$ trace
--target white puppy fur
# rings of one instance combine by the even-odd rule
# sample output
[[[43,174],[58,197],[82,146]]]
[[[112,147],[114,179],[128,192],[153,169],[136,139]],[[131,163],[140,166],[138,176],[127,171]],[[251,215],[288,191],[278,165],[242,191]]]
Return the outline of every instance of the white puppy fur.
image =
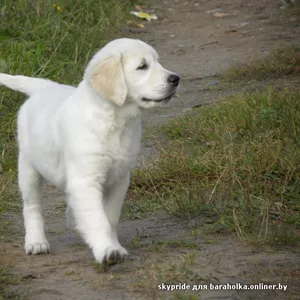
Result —
[[[150,108],[168,102],[176,91],[179,80],[177,75],[163,68],[158,61],[158,55],[152,47],[141,41],[129,39],[119,39],[109,43],[94,56],[88,65],[83,79],[76,88],[43,79],[0,74],[0,84],[29,95],[29,99],[21,106],[18,115],[19,168],[19,185],[22,196],[25,228],[25,250],[27,254],[36,254],[48,252],[50,247],[45,235],[43,213],[42,190],[43,181],[47,181],[65,190],[67,197],[67,222],[74,225],[91,249],[97,262],[116,262],[123,259],[128,254],[118,241],[117,230],[122,204],[129,185],[131,168],[135,166],[140,151],[141,129],[141,108]]]

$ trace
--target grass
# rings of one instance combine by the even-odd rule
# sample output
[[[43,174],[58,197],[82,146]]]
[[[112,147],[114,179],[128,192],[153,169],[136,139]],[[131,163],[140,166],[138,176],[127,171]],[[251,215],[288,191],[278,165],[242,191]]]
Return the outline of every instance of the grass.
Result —
[[[15,249],[11,251],[4,242],[1,242],[0,247],[0,254],[1,252],[0,261],[0,299],[21,299],[20,295],[11,290],[10,291],[10,286],[18,287],[22,279],[21,275],[16,275],[16,273],[12,272],[12,268],[16,261],[20,261],[20,258]]]
[[[141,199],[152,205],[158,202],[169,214],[184,218],[193,218],[199,216],[217,217],[214,225],[222,227],[230,231],[234,230],[242,240],[262,243],[291,244],[296,243],[300,228],[300,139],[300,94],[289,90],[277,91],[271,88],[262,93],[243,94],[231,97],[217,104],[198,109],[197,113],[174,119],[167,124],[157,128],[158,132],[169,138],[169,143],[160,149],[159,155],[153,166],[137,170],[133,173],[131,187],[129,193],[132,206]]]
[[[202,284],[216,281],[210,274],[203,274],[200,264],[198,261],[198,253],[194,251],[189,251],[186,253],[180,253],[174,252],[171,247],[167,253],[161,253],[160,256],[148,256],[143,259],[143,263],[137,263],[134,267],[133,276],[128,276],[126,267],[123,272],[111,272],[103,271],[102,269],[98,270],[98,265],[95,269],[99,276],[91,281],[91,288],[97,290],[103,290],[104,287],[116,290],[121,290],[125,292],[134,292],[137,296],[141,293],[149,295],[153,295],[157,296],[157,291],[163,296],[167,292],[159,292],[158,285],[162,283],[170,284],[183,283],[185,282],[192,285],[195,284]]]
[[[294,3],[291,3],[292,1],[288,0],[285,0],[286,4],[287,4],[284,11],[285,15],[289,17],[299,17],[300,15],[300,2],[299,0],[295,0],[293,1]]]
[[[93,54],[116,33],[118,29],[129,17],[129,10],[133,4],[131,0],[93,0],[81,1],[77,0],[59,1],[18,0],[16,1],[4,1],[1,9],[0,32],[1,43],[0,52],[0,72],[30,76],[43,77],[68,84],[77,85],[81,79],[86,65]],[[0,212],[19,209],[19,198],[15,183],[17,162],[16,125],[16,114],[25,97],[19,93],[1,87],[0,107]]]
[[[265,58],[247,63],[243,63],[237,64],[233,66],[223,73],[222,77],[226,82],[241,81],[252,81],[252,80],[256,81],[270,79],[275,79],[284,77],[289,75],[294,76],[298,76],[300,73],[300,46],[289,46],[284,48],[278,49],[273,51],[268,55]]]

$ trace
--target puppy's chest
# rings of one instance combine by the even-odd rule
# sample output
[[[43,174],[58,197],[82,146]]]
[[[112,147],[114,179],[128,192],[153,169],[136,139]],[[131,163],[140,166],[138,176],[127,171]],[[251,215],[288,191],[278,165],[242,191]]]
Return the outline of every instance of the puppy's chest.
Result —
[[[114,181],[122,177],[132,168],[136,165],[140,151],[140,144],[141,136],[138,130],[133,130],[131,128],[120,131],[116,131],[109,134],[107,141],[107,152],[111,159],[111,164],[109,170],[108,177],[108,181]]]

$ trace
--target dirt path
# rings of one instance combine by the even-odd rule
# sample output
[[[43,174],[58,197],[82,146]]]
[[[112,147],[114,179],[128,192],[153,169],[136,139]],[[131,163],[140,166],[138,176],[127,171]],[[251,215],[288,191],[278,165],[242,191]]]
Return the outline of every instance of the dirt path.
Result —
[[[242,1],[244,0],[204,1],[165,0],[165,1],[152,1],[151,9],[160,16],[160,21],[147,24],[145,29],[129,30],[130,34],[147,42],[154,46],[160,55],[162,64],[168,68],[179,73],[182,79],[180,85],[179,93],[181,97],[170,103],[169,107],[147,112],[144,120],[146,125],[150,126],[166,121],[175,115],[183,114],[195,105],[211,103],[229,92],[217,86],[209,85],[216,81],[215,76],[232,64],[238,62],[243,62],[263,57],[273,49],[288,44],[299,42],[300,30],[296,17],[282,17],[282,12],[278,9],[276,0],[262,1],[258,0]],[[221,18],[212,16],[214,14],[207,12],[220,9],[220,13],[233,15]],[[123,30],[123,35],[128,34],[128,30]]]
[[[50,300],[150,299],[300,299],[300,273],[299,269],[300,261],[299,249],[287,248],[258,250],[243,246],[235,237],[220,233],[206,235],[195,229],[211,222],[209,218],[184,222],[162,214],[135,221],[122,221],[119,230],[121,243],[129,250],[130,256],[128,260],[104,273],[93,267],[93,258],[91,253],[78,236],[66,229],[64,212],[65,208],[64,195],[49,187],[46,191],[46,212],[47,234],[52,250],[50,255],[26,256],[23,250],[23,223],[21,215],[9,215],[7,221],[13,234],[8,238],[2,237],[0,263],[8,267],[5,290],[10,299]],[[145,113],[145,126],[152,126],[184,113],[196,105],[210,103],[230,91],[211,84],[219,80],[214,77],[233,62],[245,61],[265,55],[272,49],[286,43],[299,42],[300,30],[297,20],[292,17],[284,17],[276,5],[276,1],[241,0],[227,1],[197,1],[168,0],[164,1],[151,1],[150,9],[158,15],[159,20],[146,24],[145,29],[127,27],[118,35],[140,38],[153,45],[161,56],[162,65],[181,74],[180,98],[175,99],[168,107]],[[279,291],[194,290],[188,292],[195,298],[184,298],[185,292],[174,292],[158,291],[158,284],[163,282],[176,284],[181,283],[202,285],[211,283],[216,284],[234,283],[255,284],[262,282],[273,284],[288,284],[287,292]],[[206,11],[220,9],[219,13],[228,13],[233,15],[221,18]]]

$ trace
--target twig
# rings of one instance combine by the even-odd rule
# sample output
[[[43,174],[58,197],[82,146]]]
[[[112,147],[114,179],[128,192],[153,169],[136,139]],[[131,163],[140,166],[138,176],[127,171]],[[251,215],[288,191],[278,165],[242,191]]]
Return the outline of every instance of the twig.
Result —
[[[213,196],[220,181],[225,171],[223,171],[221,175],[219,177],[213,189],[207,202],[207,204],[211,202]]]
[[[218,43],[218,41],[211,41],[213,42],[208,42],[198,46],[199,47],[201,47],[213,44]]]

